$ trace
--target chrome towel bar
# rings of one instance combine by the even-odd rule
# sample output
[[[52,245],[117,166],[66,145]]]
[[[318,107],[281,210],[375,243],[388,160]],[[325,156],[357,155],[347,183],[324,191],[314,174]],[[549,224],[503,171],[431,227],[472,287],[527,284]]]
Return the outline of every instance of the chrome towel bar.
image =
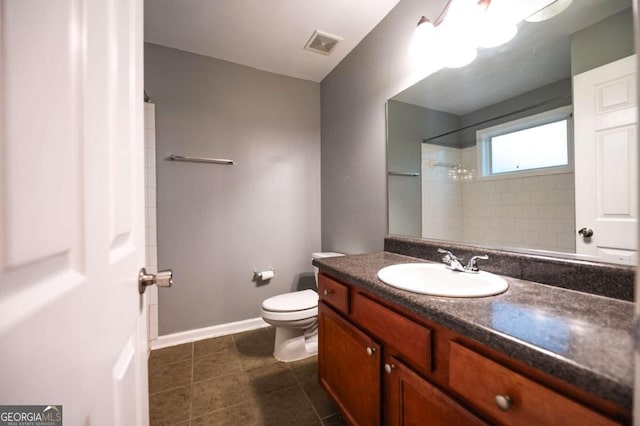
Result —
[[[197,162],[200,163],[220,164],[227,165],[233,165],[235,160],[227,159],[206,158],[194,157],[190,157],[174,155],[171,155],[165,159],[171,161]]]
[[[418,177],[420,174],[416,172],[401,172],[389,171],[388,174],[390,176],[403,176],[414,177]]]
[[[462,167],[463,166],[459,163],[450,163],[442,162],[431,159],[429,161],[428,159],[428,164],[429,168],[433,169],[435,167],[443,167],[453,169]]]

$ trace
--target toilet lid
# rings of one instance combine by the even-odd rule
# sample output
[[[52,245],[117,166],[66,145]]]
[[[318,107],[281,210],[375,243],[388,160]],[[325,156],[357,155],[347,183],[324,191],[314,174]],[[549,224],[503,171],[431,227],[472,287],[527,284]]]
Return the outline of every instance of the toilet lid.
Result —
[[[262,305],[263,309],[268,311],[285,312],[304,310],[317,307],[318,303],[318,296],[316,292],[310,289],[294,292],[274,296],[265,300]]]

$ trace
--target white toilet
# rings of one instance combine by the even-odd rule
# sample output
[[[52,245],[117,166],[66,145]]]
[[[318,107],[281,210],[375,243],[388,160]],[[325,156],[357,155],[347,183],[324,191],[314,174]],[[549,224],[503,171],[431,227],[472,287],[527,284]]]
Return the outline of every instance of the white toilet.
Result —
[[[271,297],[263,301],[261,314],[264,321],[272,325],[276,328],[274,351],[274,356],[277,360],[288,362],[302,359],[317,354],[317,337],[318,294],[313,290],[308,289],[307,290],[292,292]],[[329,257],[344,256],[340,253],[330,252],[312,253],[312,259]],[[317,288],[318,268],[314,267],[316,284]]]

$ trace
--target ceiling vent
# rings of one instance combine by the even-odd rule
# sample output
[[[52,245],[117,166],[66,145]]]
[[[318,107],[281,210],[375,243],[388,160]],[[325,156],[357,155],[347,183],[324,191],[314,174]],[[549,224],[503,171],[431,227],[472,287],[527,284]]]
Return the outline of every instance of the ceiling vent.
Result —
[[[304,49],[325,55],[331,54],[335,47],[342,38],[326,33],[321,32],[316,30],[311,37],[305,46]]]

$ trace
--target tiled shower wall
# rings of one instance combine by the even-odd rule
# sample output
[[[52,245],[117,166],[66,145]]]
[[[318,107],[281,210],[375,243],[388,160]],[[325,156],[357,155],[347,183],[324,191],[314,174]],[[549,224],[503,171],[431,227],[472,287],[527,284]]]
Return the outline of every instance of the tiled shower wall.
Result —
[[[155,144],[156,139],[155,130],[155,105],[151,103],[145,103],[145,200],[146,214],[145,218],[146,252],[146,268],[148,273],[157,273],[157,248],[156,215],[156,187]],[[156,286],[149,286],[146,291],[147,297],[149,317],[149,340],[157,339],[158,335],[158,299]]]
[[[426,144],[422,144],[422,163],[421,167],[422,189],[422,232],[424,237],[457,241],[462,241],[464,237],[463,220],[463,210],[462,187],[459,182],[452,181],[449,177],[449,168],[438,163],[455,164],[461,163],[461,150],[453,148]]]
[[[422,190],[423,204],[423,236],[426,237],[490,245],[570,252],[575,252],[575,216],[574,199],[575,188],[573,172],[549,175],[454,182],[448,181],[448,170],[439,167],[429,170],[423,161]],[[455,149],[431,146],[423,149],[423,160],[426,152],[437,152],[440,156],[462,164],[464,168],[478,170],[476,148]],[[446,215],[445,205],[454,206],[451,211],[450,220],[454,223],[461,215],[461,230],[449,224],[439,216]],[[434,186],[434,174],[438,177]]]

